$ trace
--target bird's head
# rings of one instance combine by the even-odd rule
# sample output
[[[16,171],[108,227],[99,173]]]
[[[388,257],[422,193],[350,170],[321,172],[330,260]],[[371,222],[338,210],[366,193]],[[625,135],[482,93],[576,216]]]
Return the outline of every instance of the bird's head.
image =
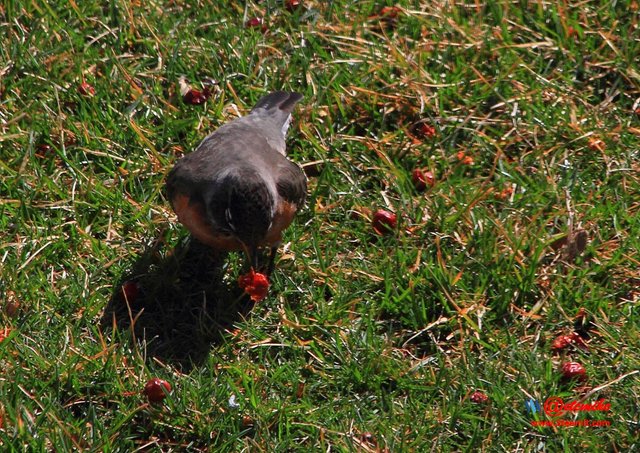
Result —
[[[275,199],[268,186],[256,172],[244,172],[233,181],[225,185],[226,198],[222,214],[223,218],[218,218],[218,223],[243,245],[252,266],[258,267],[258,249],[264,243],[275,213]]]

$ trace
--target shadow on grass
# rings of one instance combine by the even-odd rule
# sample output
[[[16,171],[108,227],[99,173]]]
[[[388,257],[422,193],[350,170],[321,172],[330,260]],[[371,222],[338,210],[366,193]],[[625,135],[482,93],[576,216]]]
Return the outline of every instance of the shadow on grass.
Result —
[[[155,247],[149,248],[134,265],[132,271],[120,280],[101,318],[102,329],[119,331],[131,335],[135,343],[143,342],[147,356],[183,369],[201,365],[206,359],[212,347],[223,339],[224,333],[250,312],[254,304],[235,283],[223,280],[226,254],[216,254],[207,247],[192,238],[186,245],[179,245],[172,252],[162,258]]]

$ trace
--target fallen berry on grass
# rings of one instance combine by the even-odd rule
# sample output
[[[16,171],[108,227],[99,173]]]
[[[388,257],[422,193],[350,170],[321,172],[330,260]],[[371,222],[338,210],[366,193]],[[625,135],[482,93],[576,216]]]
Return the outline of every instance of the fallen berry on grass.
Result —
[[[144,388],[143,393],[151,403],[156,403],[160,402],[170,393],[172,389],[170,384],[166,381],[162,379],[158,378],[152,378],[146,383]]]
[[[249,19],[248,19],[245,24],[248,27],[257,27],[262,25],[263,23],[263,19],[259,17],[254,17]]]
[[[375,436],[370,432],[363,432],[360,436],[361,440],[366,443],[373,446],[377,446],[377,440]]]
[[[415,169],[412,173],[412,180],[416,189],[419,191],[423,191],[428,187],[432,187],[435,183],[435,179],[433,173],[428,170],[424,171],[420,169]]]
[[[393,6],[386,6],[382,8],[381,9],[379,15],[383,17],[392,18],[396,18],[401,11],[399,7]]]
[[[46,157],[52,150],[52,146],[46,143],[39,143],[36,147],[37,151],[38,151],[36,155],[40,157]]]
[[[575,345],[583,349],[588,349],[588,347],[580,335],[573,331],[570,335],[560,335],[554,339],[551,346],[552,350],[556,351],[560,351],[566,348],[571,345]]]
[[[183,96],[183,100],[186,104],[195,105],[200,105],[204,103],[212,95],[208,87],[206,87],[201,91],[194,89],[189,89]]]
[[[12,318],[16,317],[19,312],[21,307],[21,303],[14,291],[10,290],[6,292],[3,310],[7,316]]]
[[[489,397],[483,392],[479,391],[474,391],[470,396],[470,397],[471,402],[478,404],[484,404],[488,402],[489,401]]]
[[[238,282],[239,286],[247,293],[254,302],[258,302],[264,299],[268,293],[269,283],[268,277],[264,274],[256,272],[252,268],[248,273],[239,277]]]
[[[248,28],[260,28],[263,33],[267,31],[268,28],[264,22],[263,18],[259,17],[254,17],[249,19],[245,22],[245,26]]]
[[[394,213],[387,211],[383,209],[379,209],[374,213],[372,221],[372,226],[376,233],[380,235],[386,235],[392,233],[396,229],[397,223],[397,217]]]
[[[506,200],[510,198],[514,191],[512,186],[507,186],[496,195],[496,199],[497,198],[501,200]]]
[[[473,165],[474,161],[472,157],[468,155],[463,151],[459,151],[457,154],[457,158],[460,163],[464,165]]]
[[[95,95],[97,93],[96,92],[95,88],[91,85],[84,81],[78,86],[78,91],[81,95],[90,97]]]
[[[561,335],[554,339],[554,340],[552,344],[552,349],[557,351],[560,350],[564,349],[573,343],[573,340],[571,336],[567,335]]]
[[[255,423],[252,417],[248,416],[249,415],[244,415],[242,418],[242,424],[243,428],[249,428],[253,427]]]
[[[302,1],[300,0],[285,0],[285,7],[289,12],[293,12],[294,11],[299,7],[301,6]]]
[[[435,127],[429,124],[422,122],[424,123],[419,123],[415,126],[414,130],[415,134],[421,138],[431,138],[435,136],[436,135],[436,131]]]
[[[579,37],[579,33],[578,30],[571,26],[570,25],[567,29],[567,36],[570,38],[575,38]]]
[[[587,376],[586,374],[586,370],[583,365],[577,362],[567,362],[562,365],[561,370],[563,379],[568,380],[579,380],[581,381],[586,380]]]
[[[380,9],[378,13],[373,15],[369,16],[369,19],[378,21],[378,27],[381,31],[386,30],[392,30],[396,28],[399,13],[403,11],[395,6],[385,6]]]
[[[5,328],[0,329],[0,342],[4,341],[11,333],[12,329],[8,327],[3,327]]]

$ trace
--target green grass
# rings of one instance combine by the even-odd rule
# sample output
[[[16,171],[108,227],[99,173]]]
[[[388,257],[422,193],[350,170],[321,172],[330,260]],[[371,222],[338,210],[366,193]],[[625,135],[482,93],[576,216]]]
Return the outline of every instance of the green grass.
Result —
[[[379,20],[384,1],[309,1],[290,14],[280,2],[114,2],[3,2],[0,10],[0,326],[11,332],[0,344],[0,444],[4,451],[241,451],[631,451],[638,448],[640,389],[639,317],[640,263],[640,37],[637,1],[562,3],[546,2],[400,2],[396,19]],[[291,158],[300,163],[322,161],[310,174],[308,204],[287,232],[268,299],[253,307],[239,295],[236,282],[244,257],[217,258],[190,243],[163,195],[164,179],[172,164],[217,126],[249,110],[258,97],[277,88],[304,94],[288,139]],[[588,401],[605,398],[612,411],[565,418],[610,420],[608,428],[533,428],[524,401],[561,395],[567,402],[586,396]],[[581,309],[587,313],[589,348],[552,353],[552,339],[578,328],[574,319]],[[212,98],[202,106],[183,104],[177,81],[183,75],[195,88],[214,81]],[[171,381],[173,392],[161,405],[150,406],[139,392],[152,375]],[[396,233],[379,238],[370,227],[371,213],[381,207],[399,214]],[[585,383],[562,382],[558,367],[566,360],[583,362],[589,377]],[[436,185],[421,194],[412,187],[411,170],[426,166],[436,175]],[[130,308],[119,294],[122,283],[133,278],[143,289]],[[414,125],[422,120],[436,128],[435,137],[418,137]],[[245,28],[244,19],[264,15],[267,31]],[[590,239],[580,254],[568,251],[583,229]],[[471,403],[470,394],[478,389],[490,396],[487,405]],[[95,87],[95,97],[82,96],[77,88],[83,80]],[[472,164],[461,163],[459,152],[474,159]]]

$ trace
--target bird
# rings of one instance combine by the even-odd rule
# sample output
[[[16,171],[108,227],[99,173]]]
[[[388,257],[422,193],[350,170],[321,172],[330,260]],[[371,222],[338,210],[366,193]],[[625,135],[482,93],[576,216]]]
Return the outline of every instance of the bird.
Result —
[[[307,179],[301,167],[287,158],[285,141],[295,105],[304,97],[296,92],[274,91],[259,99],[248,115],[237,118],[223,125],[206,137],[193,152],[178,160],[166,177],[166,193],[179,222],[198,240],[217,252],[245,251],[252,269],[266,269],[266,276],[272,273],[278,248],[282,240],[282,233],[292,222],[297,212],[304,204],[307,193]],[[269,262],[261,268],[261,254],[264,249],[270,249]]]

